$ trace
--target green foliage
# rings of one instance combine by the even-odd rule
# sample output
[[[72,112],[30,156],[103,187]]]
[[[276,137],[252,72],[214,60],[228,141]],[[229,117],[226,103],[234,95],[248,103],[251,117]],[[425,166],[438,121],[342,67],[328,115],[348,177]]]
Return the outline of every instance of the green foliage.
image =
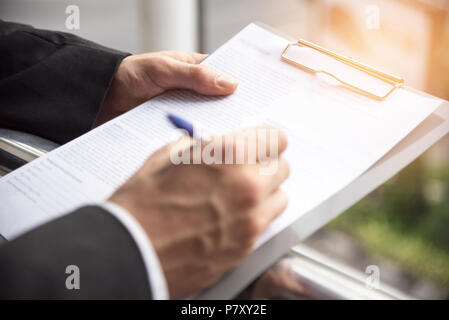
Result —
[[[388,182],[351,208],[331,223],[330,227],[342,230],[350,234],[360,241],[371,253],[385,256],[395,261],[408,272],[417,276],[431,279],[449,291],[449,165],[441,166],[434,166],[426,165],[425,159],[420,158]]]

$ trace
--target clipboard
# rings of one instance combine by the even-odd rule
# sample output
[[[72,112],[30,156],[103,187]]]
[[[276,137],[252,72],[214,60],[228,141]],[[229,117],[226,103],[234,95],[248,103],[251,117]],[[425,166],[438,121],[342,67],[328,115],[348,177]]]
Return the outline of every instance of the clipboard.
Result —
[[[212,287],[195,296],[195,299],[231,299],[261,274],[265,270],[275,263],[293,247],[303,241],[316,231],[380,186],[417,158],[443,137],[449,133],[449,101],[444,101],[436,110],[398,144],[379,160],[373,166],[347,186],[322,203],[299,218],[291,225],[272,238],[243,260],[239,266],[228,274]],[[292,42],[296,41],[275,29],[257,21],[255,24]],[[400,86],[405,89],[424,96],[432,97],[425,93],[405,86],[403,82]],[[382,98],[386,100],[387,96]]]
[[[301,39],[296,42],[289,43],[281,53],[281,59],[285,62],[311,73],[316,74],[324,74],[334,79],[347,88],[355,92],[379,101],[383,101],[396,89],[404,86],[404,78],[396,76],[383,71],[360,62],[356,60],[337,53],[305,40]],[[344,80],[336,73],[319,68],[315,68],[308,66],[302,62],[289,57],[287,53],[295,47],[305,47],[314,50],[350,67],[358,70],[391,86],[385,94],[380,95],[363,88],[356,84],[350,83],[350,80]]]
[[[294,245],[301,241],[388,179],[418,156],[449,131],[449,103],[436,99],[441,107],[424,121],[418,128],[413,131],[398,145],[351,183],[311,209],[307,211],[286,228],[257,249],[234,270],[213,287],[196,297],[202,299],[230,299],[265,269],[273,263]],[[114,126],[130,114],[124,114],[107,124],[101,129],[92,130],[87,135],[91,137],[107,126]],[[285,41],[282,46],[277,48],[272,57],[279,58]],[[63,148],[70,148],[70,144],[78,143],[87,137],[78,137],[77,142],[71,142]],[[270,52],[261,51],[257,53],[264,57]],[[92,185],[94,190],[105,189]],[[270,31],[270,28],[259,25],[259,26]],[[74,182],[79,187],[79,179]],[[292,73],[298,71],[291,68]],[[364,97],[360,100],[370,100]],[[45,216],[50,219],[55,216]],[[10,210],[7,206],[5,212]],[[129,144],[126,140],[123,144]],[[251,42],[244,45],[251,45]],[[43,157],[50,157],[50,154]],[[36,219],[30,222],[35,223]],[[37,215],[32,215],[33,219]]]

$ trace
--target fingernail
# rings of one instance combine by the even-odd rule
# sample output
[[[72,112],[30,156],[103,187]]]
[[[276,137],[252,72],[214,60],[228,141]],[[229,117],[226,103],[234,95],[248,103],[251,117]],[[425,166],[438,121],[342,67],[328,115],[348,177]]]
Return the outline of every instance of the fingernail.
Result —
[[[222,88],[228,89],[232,88],[236,85],[237,81],[233,78],[225,75],[220,75],[216,77],[216,85]]]

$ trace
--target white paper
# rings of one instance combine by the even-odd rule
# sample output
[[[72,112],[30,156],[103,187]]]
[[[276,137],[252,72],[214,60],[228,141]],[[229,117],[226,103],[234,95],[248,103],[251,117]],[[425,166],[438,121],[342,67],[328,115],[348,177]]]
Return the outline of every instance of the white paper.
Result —
[[[9,240],[31,228],[62,215],[79,206],[104,200],[134,173],[150,154],[172,140],[174,130],[165,117],[170,111],[216,133],[224,133],[261,124],[276,124],[288,134],[289,146],[285,154],[291,165],[291,176],[283,187],[289,195],[289,206],[285,213],[272,223],[259,241],[260,245],[358,177],[411,131],[440,104],[441,100],[426,97],[404,90],[397,90],[385,101],[379,102],[334,86],[281,61],[280,54],[288,41],[252,23],[203,62],[218,71],[233,76],[240,81],[236,93],[227,97],[206,97],[187,91],[172,91],[155,98],[129,112],[11,173],[0,180],[0,233]]]

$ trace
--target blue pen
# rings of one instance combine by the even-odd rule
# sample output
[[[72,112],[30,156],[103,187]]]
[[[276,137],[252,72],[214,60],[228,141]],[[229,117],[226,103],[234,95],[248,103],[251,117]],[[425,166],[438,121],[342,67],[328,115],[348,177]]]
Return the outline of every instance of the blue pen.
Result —
[[[181,129],[187,131],[190,137],[194,137],[194,128],[193,124],[177,116],[172,114],[168,114],[168,119],[176,128]]]
[[[211,135],[207,132],[203,130],[199,130],[199,128],[194,128],[194,124],[178,116],[172,114],[168,114],[167,117],[168,119],[176,128],[184,130],[188,133],[190,137],[201,140],[207,142],[207,141],[211,141],[212,139]]]

